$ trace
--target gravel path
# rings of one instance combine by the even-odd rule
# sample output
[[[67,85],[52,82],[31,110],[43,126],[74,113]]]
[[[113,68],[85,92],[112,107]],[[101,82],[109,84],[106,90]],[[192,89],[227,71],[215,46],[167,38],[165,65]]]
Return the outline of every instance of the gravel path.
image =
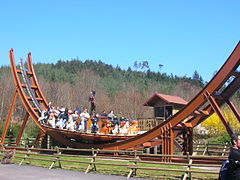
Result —
[[[20,166],[15,164],[0,164],[0,180],[52,180],[125,180],[128,178],[121,176],[105,175],[92,173],[86,174],[83,172],[78,172],[67,170],[57,169],[53,169],[49,170],[48,168],[39,167],[24,165]],[[138,178],[129,178],[132,180],[142,180],[144,179]]]

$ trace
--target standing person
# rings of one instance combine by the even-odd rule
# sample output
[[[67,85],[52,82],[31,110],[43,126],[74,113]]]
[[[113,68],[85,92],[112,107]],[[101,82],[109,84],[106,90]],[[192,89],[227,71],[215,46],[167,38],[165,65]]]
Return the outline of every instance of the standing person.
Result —
[[[87,109],[83,109],[85,110],[80,114],[81,121],[83,128],[84,132],[88,131],[87,130],[87,121],[90,117],[89,112],[88,114]]]
[[[229,173],[230,171],[229,175],[232,176],[228,179],[235,180],[240,180],[240,163],[239,165],[240,159],[240,134],[236,135],[235,135],[231,138],[232,148],[230,149],[229,158]]]
[[[90,93],[89,99],[90,105],[91,106],[90,109],[90,114],[93,114],[96,110],[96,93],[93,89]]]

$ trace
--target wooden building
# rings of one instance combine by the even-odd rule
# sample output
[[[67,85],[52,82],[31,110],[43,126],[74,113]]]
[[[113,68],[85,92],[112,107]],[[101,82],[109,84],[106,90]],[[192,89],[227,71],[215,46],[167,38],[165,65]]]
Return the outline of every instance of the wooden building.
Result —
[[[176,96],[169,95],[157,93],[155,93],[151,98],[144,103],[144,106],[149,106],[153,107],[154,111],[153,112],[153,117],[158,119],[165,120],[170,117],[177,112],[187,104],[188,102],[183,99],[183,98]]]

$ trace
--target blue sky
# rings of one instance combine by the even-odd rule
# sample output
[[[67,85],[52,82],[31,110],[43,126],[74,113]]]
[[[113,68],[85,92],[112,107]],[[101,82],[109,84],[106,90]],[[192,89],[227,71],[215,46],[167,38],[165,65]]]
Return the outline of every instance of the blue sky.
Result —
[[[150,65],[151,70],[158,71],[158,65],[163,64],[161,71],[170,74],[181,76],[191,76],[196,69],[205,81],[209,81],[215,71],[219,69],[240,39],[240,32],[239,13],[240,1],[208,0],[170,0],[166,1],[160,0],[64,0],[42,0],[36,1],[16,0],[6,1],[0,0],[0,65],[8,65],[8,52],[10,48],[14,48],[16,61],[20,58],[25,58],[28,52],[32,52],[33,62],[50,63],[55,63],[58,59],[69,60],[77,57],[81,60],[91,59],[96,60],[101,60],[107,64],[118,65],[123,68],[132,67],[134,61],[148,61]]]

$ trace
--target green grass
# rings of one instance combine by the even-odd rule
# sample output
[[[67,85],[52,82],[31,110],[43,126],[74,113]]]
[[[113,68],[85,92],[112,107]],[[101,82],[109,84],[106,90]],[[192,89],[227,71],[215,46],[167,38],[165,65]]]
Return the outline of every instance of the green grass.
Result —
[[[176,179],[181,179],[183,173],[181,172],[159,171],[157,170],[139,170],[141,169],[137,170],[137,175],[133,177],[143,178],[158,179],[167,179],[171,180]],[[94,173],[105,174],[110,175],[127,176],[130,170],[129,168],[121,166],[100,165],[96,165],[97,171],[92,171],[89,173]],[[75,171],[83,171],[83,172],[87,169],[88,165],[88,164],[69,162],[65,162],[61,161],[62,168],[65,169]],[[30,160],[26,159],[23,163],[23,164],[27,164],[35,166],[44,167],[49,168],[52,163],[52,161],[48,161],[34,160]],[[138,166],[143,167],[147,167],[177,169],[186,169],[186,167],[182,166],[164,165],[160,165],[144,163],[138,163]],[[192,179],[201,180],[210,180],[217,179],[219,175],[208,174],[196,173],[192,173]],[[126,161],[110,160],[102,160],[96,159],[96,162],[109,163],[124,164],[133,165],[133,162]],[[91,158],[66,157],[65,157],[61,157],[60,159],[72,160],[76,160],[90,162]],[[30,157],[49,159],[50,160],[53,158],[51,157],[44,157],[37,155],[30,155]],[[18,158],[14,157],[13,162],[17,164],[20,163],[23,158]],[[57,162],[53,168],[59,168]],[[22,154],[18,154],[17,152],[16,156],[25,156]]]

